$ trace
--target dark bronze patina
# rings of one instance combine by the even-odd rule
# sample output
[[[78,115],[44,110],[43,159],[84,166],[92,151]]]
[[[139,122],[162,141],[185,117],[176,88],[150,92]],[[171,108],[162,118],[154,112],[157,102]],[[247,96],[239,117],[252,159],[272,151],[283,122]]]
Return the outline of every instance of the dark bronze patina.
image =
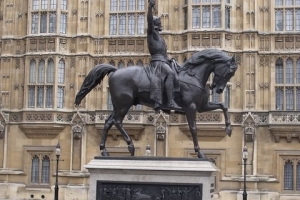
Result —
[[[157,111],[161,108],[163,96],[163,90],[165,89],[168,102],[168,106],[171,108],[179,108],[179,107],[174,100],[174,83],[176,81],[175,76],[175,72],[171,69],[169,60],[167,54],[167,48],[166,44],[164,40],[159,33],[159,31],[162,31],[161,21],[159,17],[154,17],[152,13],[152,9],[155,5],[155,0],[150,0],[149,3],[147,18],[148,26],[147,33],[147,37],[148,49],[151,56],[150,67],[151,65],[150,82],[151,82],[150,87],[150,98],[156,102],[154,109]]]
[[[180,90],[175,93],[175,100],[181,108],[175,110],[185,114],[187,119],[192,136],[195,150],[199,158],[205,158],[198,144],[196,121],[195,123],[196,112],[204,112],[218,109],[222,109],[225,117],[226,133],[230,136],[232,130],[228,115],[227,107],[222,103],[217,103],[209,102],[209,89],[205,86],[211,73],[215,73],[210,89],[216,88],[216,93],[222,93],[227,83],[234,74],[237,68],[235,57],[230,58],[226,53],[216,49],[207,49],[195,53],[183,64],[181,69],[178,74],[179,86]],[[156,102],[150,98],[150,90],[149,67],[144,67],[134,66],[120,69],[108,64],[101,64],[95,66],[88,74],[75,98],[75,104],[79,105],[83,98],[95,87],[102,82],[105,75],[110,74],[109,81],[110,94],[114,109],[106,121],[104,127],[104,131],[100,145],[100,150],[102,150],[102,155],[108,155],[105,145],[108,132],[114,124],[122,134],[127,142],[130,153],[134,155],[135,149],[132,140],[122,126],[123,119],[133,104],[134,105],[139,104],[154,108]],[[163,101],[162,106],[162,111],[168,111],[168,103]]]
[[[99,84],[107,74],[110,74],[109,81],[110,94],[113,106],[113,110],[105,123],[100,146],[103,156],[109,155],[105,147],[108,132],[113,124],[121,132],[128,145],[128,149],[133,157],[135,150],[132,140],[122,126],[123,119],[132,105],[142,104],[152,108],[160,107],[164,112],[176,111],[186,115],[190,130],[193,140],[195,152],[199,158],[205,158],[198,144],[196,121],[195,122],[196,113],[222,109],[225,117],[226,132],[230,137],[232,130],[231,125],[229,120],[227,108],[223,103],[217,103],[209,102],[209,89],[216,89],[216,93],[222,93],[227,83],[234,74],[237,68],[235,57],[230,57],[222,51],[217,49],[208,49],[196,52],[179,68],[173,67],[171,71],[170,62],[167,58],[166,45],[158,32],[161,28],[160,21],[152,16],[152,8],[155,4],[153,0],[149,2],[148,17],[148,32],[147,36],[149,51],[152,57],[151,62],[151,66],[147,67],[134,66],[126,68],[118,69],[114,66],[107,64],[96,65],[88,74],[75,98],[75,105],[79,105],[83,98],[95,87]],[[214,74],[213,81],[209,88],[206,87],[207,80],[212,72]],[[174,90],[173,82],[178,78],[177,86],[178,90]],[[165,83],[166,93],[162,93],[161,85]],[[173,98],[177,105],[174,107]]]

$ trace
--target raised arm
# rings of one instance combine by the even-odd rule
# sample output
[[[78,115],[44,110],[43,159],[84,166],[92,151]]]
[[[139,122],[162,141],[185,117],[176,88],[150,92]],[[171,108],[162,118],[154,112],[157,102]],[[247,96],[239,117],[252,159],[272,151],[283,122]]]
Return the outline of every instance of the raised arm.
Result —
[[[154,5],[155,7],[155,0],[149,0],[148,3],[148,11],[147,15],[148,29],[147,28],[148,33],[153,33],[154,31],[153,14],[153,10],[152,12]]]

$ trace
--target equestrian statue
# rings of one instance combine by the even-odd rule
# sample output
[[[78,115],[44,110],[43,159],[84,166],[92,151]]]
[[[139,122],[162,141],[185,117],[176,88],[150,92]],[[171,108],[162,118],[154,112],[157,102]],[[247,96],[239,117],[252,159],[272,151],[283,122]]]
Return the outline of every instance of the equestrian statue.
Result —
[[[210,90],[215,90],[218,94],[222,93],[228,82],[234,75],[237,68],[235,56],[230,57],[222,51],[217,49],[207,49],[196,52],[180,66],[177,63],[174,59],[168,60],[166,44],[158,32],[162,30],[160,19],[152,15],[152,10],[155,4],[155,0],[149,0],[149,4],[147,18],[148,24],[147,37],[148,47],[151,57],[150,66],[147,67],[135,66],[119,69],[109,64],[101,64],[97,65],[89,72],[75,98],[75,105],[79,105],[84,97],[103,80],[106,75],[109,75],[109,84],[111,99],[113,106],[113,111],[106,120],[100,144],[100,150],[103,156],[110,155],[105,146],[108,132],[114,124],[122,135],[127,143],[130,154],[134,157],[135,149],[134,144],[126,131],[122,125],[123,119],[133,105],[141,104],[153,108],[157,113],[161,110],[168,113],[173,110],[186,116],[190,131],[193,139],[194,149],[197,154],[198,158],[206,158],[200,148],[198,142],[196,122],[196,112],[205,112],[220,109],[223,111],[225,119],[225,131],[229,137],[232,131],[227,108],[223,103],[214,103],[209,101]],[[213,74],[213,80],[209,87],[205,87],[211,74]]]

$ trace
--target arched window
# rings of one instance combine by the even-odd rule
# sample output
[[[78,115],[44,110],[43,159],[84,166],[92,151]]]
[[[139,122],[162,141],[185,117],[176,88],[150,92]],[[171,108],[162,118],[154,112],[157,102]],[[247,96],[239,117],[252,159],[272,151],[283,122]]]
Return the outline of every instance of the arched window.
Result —
[[[283,88],[281,87],[277,87],[275,88],[276,98],[276,110],[283,110]]]
[[[60,60],[58,64],[58,85],[59,83],[57,90],[57,108],[63,108],[64,106],[64,92],[65,88],[63,84],[64,84],[65,80],[65,64],[64,60]]]
[[[276,0],[275,3],[276,6],[282,6],[283,4],[283,0]]]
[[[110,35],[116,35],[117,33],[117,15],[113,14],[111,15],[110,16]]]
[[[292,10],[286,10],[285,17],[285,21],[286,31],[291,31],[295,28],[293,26],[294,24],[294,16],[293,16],[294,14]]]
[[[139,35],[144,34],[145,20],[145,4],[146,0],[110,0],[110,4],[109,23],[110,27],[109,28],[109,34],[112,35],[126,35],[126,34],[130,35],[134,35],[138,34]]]
[[[214,8],[213,6],[212,13],[213,11],[213,16],[212,21],[213,19],[212,24],[213,22],[212,27],[215,28],[220,28],[221,26],[221,16],[220,7],[216,6]]]
[[[300,1],[298,0],[276,0],[274,12],[275,12],[275,31],[299,31],[300,29]]]
[[[288,59],[286,62],[286,83],[289,84],[293,83],[293,73],[294,75],[293,70],[293,63],[292,59]]]
[[[210,7],[206,6],[204,6],[202,10],[202,28],[210,28]]]
[[[286,87],[286,110],[294,110],[294,91],[293,87]]]
[[[137,28],[138,32],[137,30],[138,35],[144,34],[145,33],[144,29],[145,31],[145,15],[143,14],[138,14],[138,21]]]
[[[58,70],[58,82],[59,84],[63,84],[65,80],[65,64],[63,60],[61,60],[59,61]]]
[[[41,182],[44,183],[49,183],[50,171],[50,160],[48,156],[44,156],[42,162],[42,167]]]
[[[128,10],[135,10],[136,8],[136,0],[129,0],[128,5]]]
[[[119,35],[125,35],[126,33],[126,19],[125,14],[120,14],[119,17]]]
[[[284,190],[293,190],[293,175],[294,177],[293,170],[293,163],[289,160],[288,159],[285,163],[284,168]]]
[[[38,10],[39,8],[39,0],[32,0],[32,10]]]
[[[32,155],[31,166],[31,178],[30,182],[35,185],[37,185],[41,184],[45,186],[46,184],[50,184],[50,154],[45,154],[41,152],[36,153],[38,154]],[[51,153],[50,151],[49,153]]]
[[[47,62],[43,58],[38,62],[38,66],[36,66],[36,61],[31,59],[29,69],[28,92],[28,104],[27,104],[29,108],[54,108],[54,97],[57,101],[57,107],[62,109],[64,105],[65,75],[65,61],[61,59],[58,63],[54,63],[54,60],[50,57]],[[54,95],[54,84],[57,83],[57,90],[56,88],[57,93],[56,98]]]
[[[38,70],[38,83],[44,83],[45,81],[45,62],[44,60],[40,60]]]
[[[57,5],[57,0],[32,0],[31,21],[31,33],[33,34],[44,33],[57,33],[57,27],[60,27],[60,32],[61,34],[65,34],[66,32],[67,16],[67,0],[62,0],[60,1],[60,5],[61,6]],[[60,14],[60,20],[57,20],[57,16],[59,12]]]
[[[299,192],[300,188],[300,161],[297,162],[296,175],[296,190],[298,190]]]
[[[54,79],[54,63],[52,59],[49,59],[48,61],[47,76],[47,83],[53,83]]]
[[[275,72],[275,81],[278,85],[279,84],[283,83],[283,63],[281,59],[279,59],[276,61]]]
[[[275,30],[278,31],[283,31],[283,11],[280,9],[276,9],[275,12]]]
[[[296,26],[296,31],[299,31],[300,29],[300,9],[297,9],[296,12],[295,16]],[[300,1],[299,2],[300,4]]]
[[[136,21],[135,23],[136,17],[135,19],[135,14],[129,14],[128,17],[128,34],[130,35],[134,35],[135,33],[136,27],[135,29]]]
[[[35,156],[33,156],[32,160],[31,175],[31,182],[34,183],[38,183],[39,181],[39,158],[36,154]]]
[[[61,0],[61,9],[63,10],[67,10],[67,0]]]
[[[121,11],[125,11],[127,6],[126,3],[127,5],[127,0],[119,0],[119,10]]]
[[[110,11],[117,11],[117,0],[111,0],[110,3]]]
[[[198,7],[193,7],[192,14],[192,28],[195,29],[200,28],[200,8]]]
[[[144,10],[145,8],[145,0],[138,0],[138,10]]]
[[[33,59],[30,63],[29,78],[29,83],[35,83],[36,79],[36,61],[34,60]]]
[[[298,59],[296,63],[296,83],[300,83],[300,59]]]

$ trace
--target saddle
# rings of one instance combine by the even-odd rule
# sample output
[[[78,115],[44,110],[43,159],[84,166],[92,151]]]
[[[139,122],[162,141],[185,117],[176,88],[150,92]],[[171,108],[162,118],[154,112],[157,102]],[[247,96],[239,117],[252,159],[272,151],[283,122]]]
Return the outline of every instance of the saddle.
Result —
[[[153,68],[149,66],[145,67],[140,72],[139,77],[138,88],[138,92],[150,92],[150,74],[154,73],[152,72]],[[174,92],[179,92],[180,88],[178,82],[179,78],[178,79],[178,74],[180,71],[181,66],[178,64],[176,60],[172,58],[169,61],[171,65],[172,66],[170,66],[175,75],[175,81],[177,84],[174,85]]]

